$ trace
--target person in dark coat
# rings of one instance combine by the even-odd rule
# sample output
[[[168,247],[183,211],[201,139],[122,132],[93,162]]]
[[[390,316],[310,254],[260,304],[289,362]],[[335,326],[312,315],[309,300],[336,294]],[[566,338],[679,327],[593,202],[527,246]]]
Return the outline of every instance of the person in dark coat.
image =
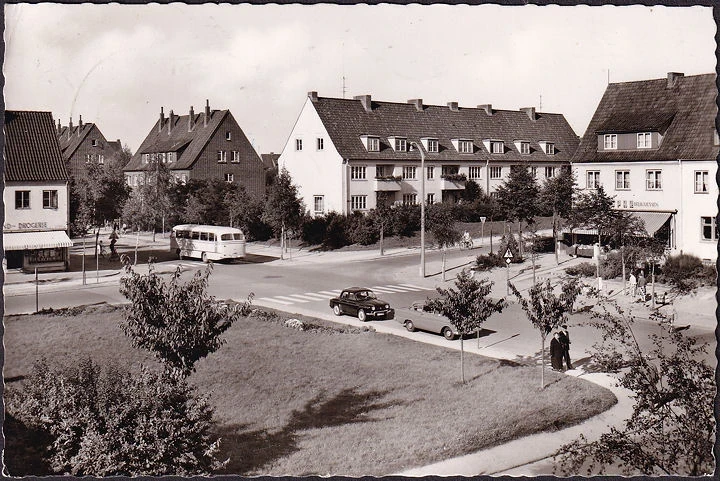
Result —
[[[557,331],[551,340],[550,345],[551,365],[553,370],[559,371],[563,371],[563,366],[564,348],[562,344],[560,335]]]
[[[562,325],[559,333],[560,337],[560,341],[563,347],[563,356],[567,369],[569,370],[573,369],[571,362],[569,353],[570,343],[569,332],[566,325]]]

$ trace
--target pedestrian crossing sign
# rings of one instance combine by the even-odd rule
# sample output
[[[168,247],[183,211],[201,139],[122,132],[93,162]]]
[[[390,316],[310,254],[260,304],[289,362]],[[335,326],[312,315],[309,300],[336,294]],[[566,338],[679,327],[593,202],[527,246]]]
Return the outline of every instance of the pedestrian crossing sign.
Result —
[[[508,247],[506,251],[506,252],[503,257],[506,259],[511,259],[514,257],[510,248]]]

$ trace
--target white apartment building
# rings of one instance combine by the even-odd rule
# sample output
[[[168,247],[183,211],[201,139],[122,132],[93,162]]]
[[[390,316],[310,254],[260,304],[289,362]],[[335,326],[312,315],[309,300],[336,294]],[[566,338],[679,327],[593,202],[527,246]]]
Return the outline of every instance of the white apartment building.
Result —
[[[714,74],[685,76],[681,73],[669,73],[667,79],[609,84],[571,163],[580,188],[593,189],[602,184],[608,194],[615,197],[615,209],[630,210],[643,220],[648,235],[655,235],[665,239],[672,253],[690,253],[712,263],[717,259],[718,230],[716,225],[718,192],[716,159],[720,150],[720,144],[715,126],[717,89]]]
[[[424,176],[426,203],[457,201],[469,180],[475,181],[486,192],[492,194],[509,174],[511,165],[528,164],[541,183],[547,178],[557,175],[562,165],[568,165],[580,141],[562,115],[536,112],[534,108],[524,108],[517,111],[494,110],[491,105],[481,105],[476,108],[459,107],[456,101],[443,106],[424,105],[420,98],[401,103],[373,101],[370,94],[347,99],[318,97],[317,92],[310,91],[278,161],[279,166],[288,170],[307,208],[312,215],[321,215],[333,211],[343,213],[372,210],[379,202],[416,203],[421,201],[421,182]],[[421,146],[425,167],[421,173],[421,154],[415,146]]]

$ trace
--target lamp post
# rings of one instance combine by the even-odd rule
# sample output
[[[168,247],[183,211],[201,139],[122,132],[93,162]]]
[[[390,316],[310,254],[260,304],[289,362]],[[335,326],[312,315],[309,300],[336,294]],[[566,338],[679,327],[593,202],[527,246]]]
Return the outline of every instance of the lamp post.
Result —
[[[411,142],[410,145],[415,147],[419,150],[421,158],[421,173],[421,195],[420,206],[421,210],[420,215],[421,216],[420,223],[421,234],[420,245],[420,274],[423,279],[426,275],[425,268],[425,172],[424,170],[425,154],[421,146],[416,142]]]

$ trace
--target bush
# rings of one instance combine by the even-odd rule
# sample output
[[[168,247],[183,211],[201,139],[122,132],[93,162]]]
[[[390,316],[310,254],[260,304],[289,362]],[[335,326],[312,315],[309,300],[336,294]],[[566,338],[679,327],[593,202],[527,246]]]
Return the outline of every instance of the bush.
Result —
[[[486,255],[477,255],[475,262],[475,268],[480,271],[484,271],[489,270],[496,267],[502,267],[506,264],[503,257],[499,254],[490,254]]]
[[[324,248],[331,249],[336,249],[345,246],[349,244],[347,232],[347,224],[346,217],[333,211],[326,216],[327,226],[324,238],[322,244]]]
[[[370,245],[376,243],[379,239],[379,232],[375,226],[372,218],[361,213],[355,213],[348,218],[349,222],[349,228],[348,237],[351,243],[354,243],[364,245]]]
[[[601,260],[600,275],[605,279],[614,279],[622,276],[622,257],[620,252],[611,252],[607,254],[605,259]],[[632,266],[626,258],[626,275],[632,271]]]
[[[532,248],[533,252],[538,253],[551,253],[555,251],[555,244],[553,236],[536,236],[532,241]]]
[[[682,292],[686,292],[696,288],[699,283],[699,278],[708,275],[706,269],[699,258],[690,254],[681,254],[674,256],[669,256],[666,260],[662,270],[662,280],[676,287]]]
[[[568,275],[574,276],[585,277],[596,277],[596,265],[588,262],[584,262],[577,265],[566,268],[565,271]]]
[[[304,243],[311,245],[319,245],[323,243],[327,227],[327,221],[325,217],[321,216],[312,217],[310,216],[306,216],[303,221],[301,229],[301,238]]]
[[[516,264],[521,263],[525,260],[520,256],[518,242],[513,234],[504,234],[500,241],[499,255],[503,257],[509,247],[512,252],[513,256],[510,263]]]
[[[404,237],[409,237],[413,236],[415,232],[419,231],[420,227],[420,210],[419,205],[407,205],[403,204],[398,206],[395,210],[394,219],[392,229],[393,234]]]
[[[224,466],[217,459],[220,441],[211,437],[213,411],[206,396],[198,396],[185,380],[141,367],[139,375],[114,366],[104,369],[86,358],[75,368],[52,370],[44,359],[36,362],[21,391],[9,391],[8,396],[8,411],[28,428],[47,434],[50,443],[44,457],[52,472],[35,474],[71,474],[75,476],[112,476],[206,475]]]

